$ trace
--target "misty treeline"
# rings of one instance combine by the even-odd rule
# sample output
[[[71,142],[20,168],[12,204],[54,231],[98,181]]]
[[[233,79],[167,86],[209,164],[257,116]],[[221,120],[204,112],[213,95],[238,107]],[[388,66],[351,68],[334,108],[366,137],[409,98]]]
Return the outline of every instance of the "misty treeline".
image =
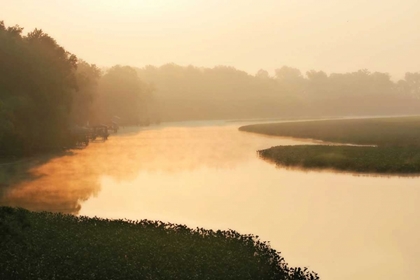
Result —
[[[220,66],[212,68],[201,68],[190,66],[184,67],[173,64],[169,64],[159,67],[147,66],[138,70],[140,77],[149,83],[153,84],[156,89],[154,95],[161,119],[165,121],[206,119],[230,119],[253,118],[288,117],[318,117],[364,115],[419,114],[420,110],[420,73],[406,73],[405,78],[395,83],[389,74],[376,72],[372,73],[365,69],[349,73],[333,73],[328,75],[322,71],[309,71],[304,74],[298,69],[285,66],[275,70],[274,76],[270,76],[266,70],[260,70],[253,76],[232,67]]]
[[[88,124],[108,124],[117,116],[119,121],[126,124],[136,124],[143,121],[142,113],[146,111],[147,104],[151,99],[152,89],[145,83],[140,80],[136,71],[128,66],[115,66],[103,72],[94,65],[77,59],[75,55],[69,53],[52,38],[41,30],[36,29],[26,35],[22,35],[23,28],[17,26],[7,27],[0,21],[0,155],[23,155],[60,148],[68,146],[72,128],[76,126],[84,126]]]
[[[38,28],[22,36],[23,28],[17,26],[7,27],[0,21],[0,155],[11,154],[26,154],[70,146],[69,135],[73,127],[109,123],[116,118],[120,124],[132,125],[147,124],[151,122],[188,120],[313,117],[368,115],[415,114],[420,113],[420,73],[406,73],[405,78],[399,81],[393,81],[389,74],[364,70],[348,73],[333,73],[328,75],[322,71],[309,71],[303,74],[297,69],[285,66],[275,70],[273,77],[266,70],[260,70],[254,76],[228,66],[205,68],[167,64],[159,67],[149,66],[138,68],[118,65],[104,70],[79,59],[59,45],[54,39]]]

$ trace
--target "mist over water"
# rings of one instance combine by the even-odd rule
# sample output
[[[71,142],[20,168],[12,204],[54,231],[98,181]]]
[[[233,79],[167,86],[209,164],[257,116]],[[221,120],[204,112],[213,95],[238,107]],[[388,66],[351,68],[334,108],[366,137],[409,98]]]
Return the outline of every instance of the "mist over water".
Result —
[[[417,177],[377,176],[357,176],[345,173],[304,171],[279,168],[257,157],[256,150],[278,145],[312,144],[314,143],[285,138],[263,136],[239,131],[236,123],[212,122],[193,122],[144,128],[127,128],[107,141],[92,143],[85,149],[76,149],[67,154],[34,164],[27,174],[15,167],[9,182],[15,182],[4,193],[0,200],[1,205],[19,206],[38,211],[44,210],[110,218],[153,219],[215,229],[235,229],[242,233],[254,233],[264,240],[269,240],[274,248],[279,250],[292,266],[309,265],[310,269],[317,271],[323,279],[416,279],[415,269],[419,264],[417,256],[420,252],[418,237],[420,233],[420,191]]]
[[[307,266],[325,280],[418,279],[417,270],[420,265],[420,175],[407,176],[359,175],[328,170],[314,171],[279,167],[259,157],[257,151],[280,145],[318,145],[320,141],[274,137],[238,131],[239,126],[271,120],[288,120],[412,116],[420,113],[420,70],[417,58],[420,41],[418,34],[420,2],[415,0],[291,1],[204,0],[150,1],[126,0],[83,1],[79,0],[45,1],[14,0],[3,3],[0,21],[0,206],[22,207],[30,210],[124,219],[149,219],[213,229],[231,229],[260,236],[278,250],[291,266]],[[381,163],[413,172],[418,170],[420,134],[412,133],[420,122],[415,117],[407,127],[407,119],[394,122],[394,130],[374,125],[366,128],[374,146],[395,145],[394,153],[382,153],[371,162],[365,157],[352,154],[356,167]],[[350,135],[350,139],[365,137],[359,123],[351,131],[339,125],[324,131]],[[304,126],[294,126],[294,136],[315,138],[320,128],[313,128],[312,133]],[[308,150],[299,156],[292,149],[291,158],[301,163]],[[338,155],[329,151],[321,156],[328,159]],[[319,164],[318,154],[309,159]],[[407,155],[399,149],[405,142]]]

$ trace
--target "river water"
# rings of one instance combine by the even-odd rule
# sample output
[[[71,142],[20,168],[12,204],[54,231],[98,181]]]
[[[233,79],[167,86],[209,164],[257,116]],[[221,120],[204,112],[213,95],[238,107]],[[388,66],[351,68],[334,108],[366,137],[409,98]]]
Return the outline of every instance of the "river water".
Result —
[[[44,210],[110,218],[153,219],[215,229],[234,229],[242,233],[253,233],[265,241],[270,241],[273,248],[279,250],[291,266],[307,266],[318,273],[324,280],[349,279],[367,280],[376,279],[418,279],[417,270],[420,265],[420,177],[377,176],[359,175],[344,173],[307,171],[280,168],[259,158],[256,150],[278,145],[314,144],[308,141],[260,135],[238,131],[239,123],[215,122],[202,123],[196,122],[166,125],[144,128],[125,128],[117,135],[112,135],[108,141],[91,143],[86,149],[76,149],[57,156],[46,156],[28,160],[14,164],[0,165],[0,205],[18,206],[37,211]]]

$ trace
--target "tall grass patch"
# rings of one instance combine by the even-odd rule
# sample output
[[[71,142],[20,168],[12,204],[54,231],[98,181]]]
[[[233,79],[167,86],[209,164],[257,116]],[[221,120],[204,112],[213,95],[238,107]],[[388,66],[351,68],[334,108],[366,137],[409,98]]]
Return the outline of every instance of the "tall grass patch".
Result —
[[[367,173],[392,173],[409,174],[420,173],[420,117],[400,117],[394,118],[331,120],[295,122],[252,125],[240,127],[241,131],[253,132],[269,135],[321,140],[327,143],[320,145],[277,146],[258,151],[260,156],[281,166],[298,167],[313,169],[334,169],[344,171]],[[327,142],[347,144],[373,145],[369,147],[363,146],[328,145]]]

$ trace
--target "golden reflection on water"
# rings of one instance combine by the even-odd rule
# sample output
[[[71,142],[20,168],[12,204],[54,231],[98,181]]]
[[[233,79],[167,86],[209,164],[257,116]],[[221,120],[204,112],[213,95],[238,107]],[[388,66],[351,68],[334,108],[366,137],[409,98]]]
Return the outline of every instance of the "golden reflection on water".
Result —
[[[72,153],[51,159],[30,169],[31,177],[17,179],[0,200],[0,204],[15,205],[35,210],[48,210],[111,218],[156,219],[215,229],[235,229],[243,233],[255,233],[265,240],[270,240],[273,247],[281,251],[288,262],[293,266],[308,266],[319,273],[323,279],[417,279],[416,269],[420,264],[420,182],[419,178],[397,177],[363,177],[342,173],[290,170],[279,168],[258,158],[255,151],[277,145],[289,145],[306,143],[290,139],[262,136],[238,131],[235,125],[209,126],[160,127],[149,129],[125,129],[125,133],[113,136],[107,142],[93,143],[86,149],[72,151]]]
[[[0,198],[0,205],[17,206],[39,211],[43,210],[77,214],[81,208],[81,203],[93,195],[97,195],[102,186],[100,181],[103,176],[110,176],[118,182],[131,181],[135,179],[140,171],[154,172],[159,171],[168,174],[181,171],[191,171],[204,166],[216,169],[230,169],[239,163],[254,158],[256,146],[263,148],[268,138],[275,144],[273,137],[248,136],[238,133],[235,127],[224,128],[218,127],[190,127],[159,127],[152,129],[126,128],[120,135],[112,135],[107,142],[93,142],[85,149],[75,149],[64,155],[44,157],[28,160],[12,166],[0,166],[0,181],[3,194]],[[283,140],[287,143],[293,143],[293,140]]]

